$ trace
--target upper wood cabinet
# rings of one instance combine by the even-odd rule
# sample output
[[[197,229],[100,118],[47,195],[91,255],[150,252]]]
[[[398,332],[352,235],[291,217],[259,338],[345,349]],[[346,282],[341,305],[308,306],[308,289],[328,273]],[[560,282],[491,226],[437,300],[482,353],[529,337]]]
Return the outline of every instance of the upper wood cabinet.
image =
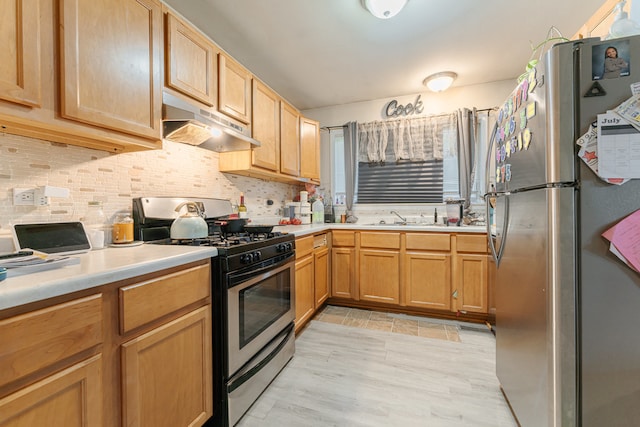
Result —
[[[260,142],[261,146],[252,149],[252,165],[270,170],[275,172],[279,172],[280,166],[280,99],[277,94],[260,81],[254,78],[252,86],[252,137]]]
[[[206,105],[217,108],[218,84],[217,56],[220,50],[214,44],[195,29],[184,22],[170,12],[165,15],[165,60],[166,64],[165,71],[165,84],[169,87],[178,91]]]
[[[300,177],[307,178],[314,180],[320,180],[320,129],[319,122],[300,116]]]
[[[250,72],[237,62],[223,52],[218,55],[219,75],[219,103],[218,107],[219,111],[246,124],[250,124],[251,120],[251,82],[252,76]]]
[[[42,100],[40,75],[41,71],[40,58],[40,30],[39,15],[40,9],[38,0],[0,0],[0,8],[3,12],[0,16],[0,39],[5,46],[0,63],[0,99],[30,106],[40,106]]]
[[[281,173],[297,177],[300,176],[300,123],[299,119],[300,115],[298,111],[292,106],[284,101],[281,101],[280,116],[281,151],[280,152],[280,169]]]
[[[160,3],[154,0],[106,0],[87,2],[72,0],[60,0],[60,49],[61,113],[63,117],[144,137],[161,138],[161,68],[162,15]]]
[[[161,148],[162,20],[160,3],[156,0],[101,0],[96,2],[20,0],[0,0],[0,50],[4,53],[0,62],[0,124],[3,132],[116,153]]]

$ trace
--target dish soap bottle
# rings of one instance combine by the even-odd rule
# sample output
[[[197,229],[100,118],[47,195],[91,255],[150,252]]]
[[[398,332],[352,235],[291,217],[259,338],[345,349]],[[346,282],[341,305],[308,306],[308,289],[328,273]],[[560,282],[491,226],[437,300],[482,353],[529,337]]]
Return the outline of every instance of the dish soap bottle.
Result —
[[[240,203],[238,207],[238,210],[239,218],[247,218],[248,216],[247,208],[246,208],[244,200],[244,194],[242,191],[240,194]]]

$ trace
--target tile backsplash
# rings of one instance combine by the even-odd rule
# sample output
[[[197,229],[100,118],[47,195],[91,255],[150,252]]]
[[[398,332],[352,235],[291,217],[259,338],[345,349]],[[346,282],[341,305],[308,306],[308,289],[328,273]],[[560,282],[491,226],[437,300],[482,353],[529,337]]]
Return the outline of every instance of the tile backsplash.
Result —
[[[286,199],[291,199],[299,190],[298,186],[227,174],[219,172],[218,153],[188,145],[164,141],[162,150],[156,150],[117,154],[30,138],[0,133],[0,202],[0,231],[9,229],[11,223],[24,222],[46,222],[80,220],[85,215],[89,201],[101,201],[107,218],[111,220],[117,212],[131,209],[131,198],[143,196],[167,196],[208,197],[230,199],[235,205],[238,201],[240,192],[245,192],[245,202],[251,217],[275,216]],[[67,198],[51,197],[49,206],[13,206],[13,188],[33,188],[45,185],[68,188],[71,195]],[[267,200],[272,200],[274,205],[267,205]]]

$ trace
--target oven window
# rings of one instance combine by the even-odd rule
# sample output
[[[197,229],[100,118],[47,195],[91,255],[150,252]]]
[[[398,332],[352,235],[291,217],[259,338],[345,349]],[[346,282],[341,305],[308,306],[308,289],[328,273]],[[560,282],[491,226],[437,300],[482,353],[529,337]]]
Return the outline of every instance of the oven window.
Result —
[[[244,347],[249,342],[290,310],[291,306],[290,287],[291,280],[290,275],[291,269],[285,269],[275,275],[269,277],[244,290],[240,291],[239,296],[239,316],[240,348]]]

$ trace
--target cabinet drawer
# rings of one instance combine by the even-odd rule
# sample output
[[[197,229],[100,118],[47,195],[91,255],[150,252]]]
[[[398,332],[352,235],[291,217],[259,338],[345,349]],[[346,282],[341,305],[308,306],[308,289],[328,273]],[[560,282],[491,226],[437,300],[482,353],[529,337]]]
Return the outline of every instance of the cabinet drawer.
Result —
[[[191,304],[209,297],[211,284],[210,271],[210,264],[206,264],[143,282],[119,288],[120,308],[120,327],[121,333],[125,333],[155,320]]]
[[[406,233],[406,246],[407,250],[417,250],[450,251],[450,235],[447,233]]]
[[[0,321],[0,335],[2,343],[0,347],[0,386],[16,380],[101,343],[103,339],[102,334],[103,329],[102,294],[98,294],[27,313]]]
[[[351,247],[355,246],[355,232],[351,231],[332,231],[332,242],[333,246],[340,246],[345,247],[343,246]]]
[[[398,249],[400,248],[400,233],[370,232],[362,232],[360,235],[360,243],[361,247],[375,248]]]
[[[295,243],[296,247],[296,259],[300,259],[305,257],[313,253],[314,243],[314,236],[307,236],[296,239]]]
[[[487,253],[488,247],[487,236],[483,234],[481,235],[457,235],[457,252],[468,252],[483,253]]]

